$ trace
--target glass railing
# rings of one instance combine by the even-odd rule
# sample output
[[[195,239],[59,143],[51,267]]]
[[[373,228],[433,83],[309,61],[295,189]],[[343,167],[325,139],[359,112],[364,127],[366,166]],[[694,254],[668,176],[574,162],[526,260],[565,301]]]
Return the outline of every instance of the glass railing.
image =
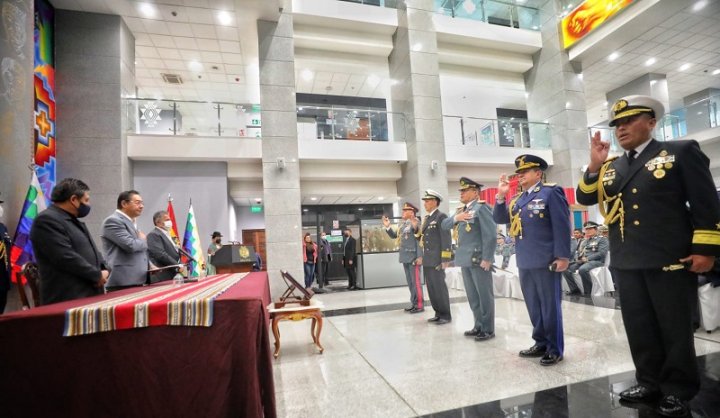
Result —
[[[127,132],[142,135],[208,136],[255,138],[261,138],[261,127],[260,106],[251,104],[215,102],[185,101],[133,98],[124,98],[123,107],[127,121]]]
[[[711,96],[711,97],[700,100],[688,106],[672,111],[659,120],[656,126],[653,136],[658,140],[663,141],[667,141],[687,136],[705,130],[720,126],[720,96]],[[620,152],[622,150],[617,143],[615,136],[615,129],[604,126],[594,126],[589,128],[590,138],[598,130],[601,134],[601,138],[605,141],[611,142],[611,151]]]
[[[550,125],[546,123],[524,121],[513,118],[499,119],[489,119],[453,116],[443,116],[443,121],[446,145],[461,145],[491,147],[511,147],[518,148],[551,149],[551,138]]]
[[[515,4],[510,1],[482,0],[434,0],[435,4],[434,8],[438,13],[455,18],[460,18],[476,20],[491,24],[517,28],[527,29],[536,31],[540,30],[540,13],[538,9],[521,5]]]
[[[405,0],[338,0],[341,1],[347,2],[382,7],[397,8],[398,3]]]
[[[389,141],[404,142],[407,134],[407,123],[404,114],[369,108],[352,108],[337,106],[326,107],[307,105],[297,105],[297,113],[298,135],[299,139],[350,140]]]

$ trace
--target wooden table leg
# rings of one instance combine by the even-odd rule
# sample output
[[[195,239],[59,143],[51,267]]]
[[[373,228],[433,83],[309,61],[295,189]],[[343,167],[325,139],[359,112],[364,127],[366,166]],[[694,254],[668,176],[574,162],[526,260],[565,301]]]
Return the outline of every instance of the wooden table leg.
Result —
[[[274,315],[273,317],[272,324],[272,328],[275,339],[275,350],[273,355],[275,359],[278,358],[280,350],[280,338],[279,329],[278,327],[279,315]]]
[[[313,341],[313,343],[317,343],[317,338],[315,334],[316,323],[317,321],[315,316],[313,315],[312,319],[311,330],[311,334]]]
[[[323,321],[322,317],[322,313],[320,311],[316,312],[313,318],[313,329],[314,327],[316,319],[317,321],[317,327],[316,329],[317,331],[315,335],[313,335],[314,341],[318,348],[319,348],[320,354],[322,354],[324,350],[320,342],[320,336],[322,328]]]

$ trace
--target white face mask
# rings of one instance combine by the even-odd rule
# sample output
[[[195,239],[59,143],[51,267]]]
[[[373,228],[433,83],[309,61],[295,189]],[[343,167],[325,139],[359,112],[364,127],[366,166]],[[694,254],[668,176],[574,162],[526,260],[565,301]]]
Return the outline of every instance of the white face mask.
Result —
[[[172,221],[168,220],[164,222],[164,225],[165,229],[169,230],[172,229]]]

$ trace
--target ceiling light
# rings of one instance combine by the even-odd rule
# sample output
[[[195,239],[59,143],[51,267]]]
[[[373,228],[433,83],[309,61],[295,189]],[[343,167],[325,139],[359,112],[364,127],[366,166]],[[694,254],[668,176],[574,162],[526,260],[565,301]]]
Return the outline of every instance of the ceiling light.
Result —
[[[684,63],[679,69],[679,71],[684,71],[688,69],[693,65],[689,63]]]
[[[692,10],[696,12],[702,9],[706,6],[708,2],[705,0],[701,0],[699,1],[698,1],[692,6]]]
[[[363,211],[364,210],[361,206],[359,209],[358,207],[358,211]]]
[[[578,79],[583,80],[583,75],[584,74],[581,73],[577,74]]]
[[[650,66],[656,63],[656,58],[650,58],[645,62],[645,66]]]
[[[218,22],[222,25],[227,26],[231,24],[232,22],[232,17],[230,13],[226,11],[220,11],[217,15]]]
[[[651,80],[650,83],[651,86],[655,85],[657,82],[657,80]]]
[[[143,16],[149,18],[155,17],[155,16],[157,12],[156,8],[152,5],[147,3],[142,3],[139,5],[139,9]]]
[[[603,106],[607,107],[609,104],[609,102],[608,101],[604,101]]]
[[[369,76],[368,75],[367,82],[370,84],[374,85],[378,84],[380,80],[378,76],[373,74]]]
[[[463,8],[468,14],[472,14],[476,9],[476,7],[472,0],[464,0],[463,5],[462,3]]]
[[[720,74],[720,69],[718,69],[714,70],[711,74],[713,75],[717,75]]]
[[[525,97],[526,99],[530,97],[528,96],[531,95],[527,92],[525,92]]]
[[[571,102],[566,102],[566,108],[570,108],[571,106]]]
[[[313,201],[317,201],[317,197],[311,197],[310,200]]]
[[[610,54],[607,59],[612,62],[613,61],[617,59],[620,55],[618,52],[614,52]]]
[[[308,212],[308,209],[306,208],[302,210],[304,211],[302,212]]]
[[[188,63],[188,68],[192,71],[197,72],[201,72],[203,69],[203,65],[199,62],[197,60],[193,60]]]
[[[379,200],[381,201],[385,199],[383,196],[379,196],[378,199]]]
[[[412,48],[412,49],[414,52],[418,52],[422,50],[422,44],[420,43],[415,43]]]
[[[539,27],[537,26],[532,26],[532,29],[535,30],[539,30]]]
[[[302,71],[301,75],[303,79],[303,80],[308,81],[312,80],[314,77],[314,72],[308,69],[306,69]]]

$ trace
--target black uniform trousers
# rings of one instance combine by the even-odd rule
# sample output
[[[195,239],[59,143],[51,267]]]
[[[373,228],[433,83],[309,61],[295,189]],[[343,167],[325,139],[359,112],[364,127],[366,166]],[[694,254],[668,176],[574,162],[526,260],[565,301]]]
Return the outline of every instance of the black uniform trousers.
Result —
[[[629,270],[612,268],[612,274],[619,285],[622,307],[621,311],[631,352],[636,369],[637,382],[653,390],[659,390],[666,395],[674,395],[684,400],[691,400],[699,392],[700,382],[694,344],[694,333],[692,321],[692,311],[695,305],[694,300],[697,296],[697,275],[686,270],[664,271],[660,269],[642,270]]]
[[[445,270],[437,270],[430,266],[423,266],[423,272],[431,304],[436,316],[442,319],[451,320],[452,318],[450,309],[449,294],[447,286],[445,282]]]

